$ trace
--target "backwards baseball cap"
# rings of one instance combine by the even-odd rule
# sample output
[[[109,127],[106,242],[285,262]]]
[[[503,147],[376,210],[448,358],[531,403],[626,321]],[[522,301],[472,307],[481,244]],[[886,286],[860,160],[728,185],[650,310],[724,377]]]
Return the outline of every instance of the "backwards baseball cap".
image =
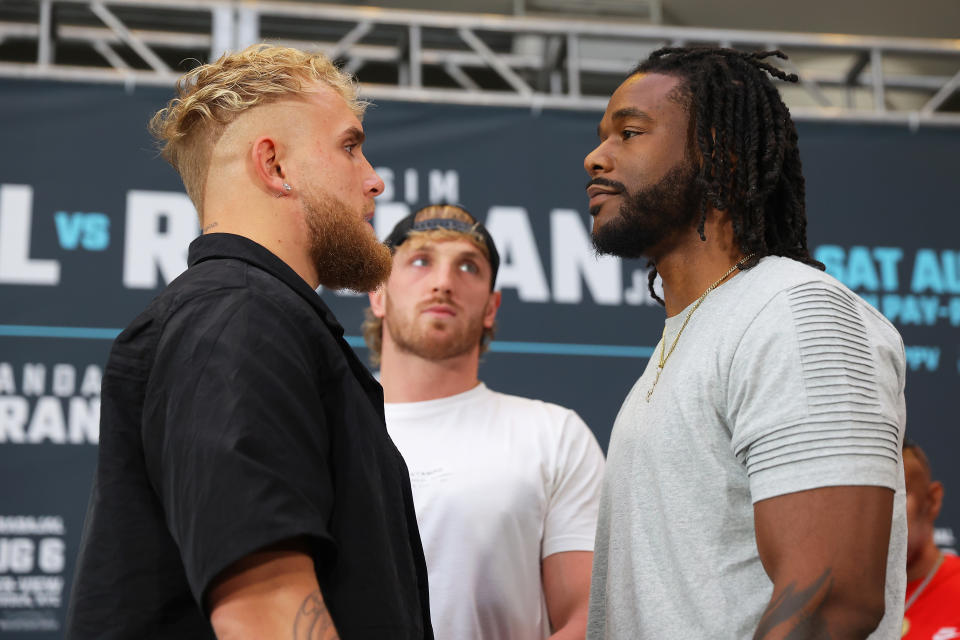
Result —
[[[455,205],[429,205],[401,219],[383,242],[393,252],[408,239],[410,233],[443,229],[460,233],[470,236],[479,237],[487,248],[491,270],[491,290],[495,283],[500,261],[498,252],[491,236],[485,227],[463,208]],[[470,220],[468,221],[457,218],[442,217],[444,210],[453,208]]]

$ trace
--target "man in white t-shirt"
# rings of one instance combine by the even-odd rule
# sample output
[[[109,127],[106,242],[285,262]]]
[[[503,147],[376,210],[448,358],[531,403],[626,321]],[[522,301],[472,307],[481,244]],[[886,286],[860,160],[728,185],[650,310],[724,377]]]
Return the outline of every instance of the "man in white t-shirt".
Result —
[[[445,640],[527,640],[584,638],[586,624],[591,565],[603,462],[603,455],[592,433],[575,412],[556,405],[494,392],[478,380],[479,359],[492,335],[501,294],[493,289],[500,257],[485,227],[459,206],[437,205],[424,208],[400,221],[385,242],[394,252],[392,276],[371,296],[363,333],[375,363],[380,363],[388,432],[408,464],[420,532],[428,569],[431,611],[436,637]]]
[[[669,48],[652,53],[614,92],[598,128],[599,144],[585,159],[595,247],[602,253],[649,260],[662,278],[666,320],[661,342],[621,408],[611,435],[598,526],[588,629],[589,639],[733,638],[899,638],[904,604],[906,531],[904,477],[900,451],[905,421],[903,344],[896,330],[875,310],[824,271],[807,250],[803,178],[794,124],[769,76],[796,81],[763,59],[780,52],[750,54],[727,49]]]

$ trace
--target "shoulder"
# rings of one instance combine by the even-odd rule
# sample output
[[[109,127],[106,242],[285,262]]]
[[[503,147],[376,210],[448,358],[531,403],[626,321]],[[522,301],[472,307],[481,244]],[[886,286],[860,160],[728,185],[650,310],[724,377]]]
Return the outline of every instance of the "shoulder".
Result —
[[[960,594],[960,556],[955,555],[952,553],[944,553],[943,569],[947,575],[947,579],[955,585]]]
[[[244,265],[241,261],[219,260],[214,265],[207,261],[190,267],[171,282],[154,298],[120,334],[114,343],[111,354],[112,359],[125,359],[150,360],[156,345],[168,330],[172,320],[179,317],[202,318],[204,323],[184,322],[179,329],[186,332],[202,331],[214,318],[224,320],[219,312],[247,296],[245,284]]]
[[[518,423],[523,429],[534,430],[558,436],[573,437],[592,436],[592,432],[578,414],[573,410],[551,402],[503,393],[487,389],[486,402],[496,407],[497,413],[502,413],[510,417],[511,422]]]
[[[599,489],[605,457],[595,435],[575,411],[554,403],[496,392],[488,390],[491,402],[497,402],[500,421],[511,434],[509,440],[515,449],[523,452],[522,457],[531,463],[535,460],[542,471],[544,480],[557,487],[566,486],[572,499],[577,493],[575,487],[587,486]]]
[[[938,571],[935,579],[931,585],[931,597],[948,601],[958,601],[960,598],[960,557],[951,553],[944,553],[944,559],[943,564]]]
[[[283,282],[258,268],[236,259],[216,259],[194,265],[172,282],[151,303],[117,338],[111,352],[111,361],[118,366],[150,369],[189,359],[199,366],[199,358],[213,356],[233,362],[246,358],[277,359],[282,351],[288,360],[307,361],[319,350],[334,353],[332,333],[308,302]]]
[[[485,401],[495,406],[499,409],[538,418],[561,421],[572,415],[577,415],[574,411],[554,403],[500,392],[487,388]]]
[[[877,428],[894,434],[903,427],[903,389],[906,367],[901,338],[895,328],[862,299],[830,275],[786,258],[766,258],[739,283],[740,295],[735,303],[726,305],[735,320],[726,323],[723,338],[729,359],[722,377],[728,405],[728,420],[735,426],[734,445],[738,456],[748,447],[762,442],[773,450],[774,437],[785,438],[786,429],[807,428],[814,424],[862,423],[866,414]],[[735,316],[741,299],[751,315]],[[897,460],[896,443],[888,458]]]
[[[741,311],[749,316],[748,321],[770,319],[782,320],[790,317],[795,328],[816,329],[826,322],[852,323],[853,329],[875,344],[887,345],[902,352],[902,340],[897,330],[883,315],[835,278],[820,270],[791,259],[773,256],[765,258],[761,263],[743,274],[738,302]]]
[[[834,300],[849,304],[856,304],[860,299],[840,282],[825,272],[792,259],[776,256],[767,256],[756,266],[746,271],[738,278],[734,280],[739,286],[738,299],[745,310],[759,313],[771,306],[790,300],[790,296],[801,296],[809,292],[813,298],[823,294],[829,296]]]
[[[273,340],[303,337],[322,325],[310,304],[283,282],[263,269],[237,259],[218,259],[204,262],[193,267],[172,283],[164,296],[166,303],[162,319],[166,330],[173,329],[194,333],[216,327]],[[272,331],[278,331],[277,335],[268,335]]]

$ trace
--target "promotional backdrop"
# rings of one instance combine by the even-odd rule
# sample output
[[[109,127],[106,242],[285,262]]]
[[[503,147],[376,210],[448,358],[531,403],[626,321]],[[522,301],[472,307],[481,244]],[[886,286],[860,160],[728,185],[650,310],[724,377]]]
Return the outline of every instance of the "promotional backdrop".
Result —
[[[199,233],[195,213],[175,172],[160,158],[145,123],[170,98],[170,90],[0,80],[0,425],[0,634],[4,637],[59,638],[96,457],[100,377],[112,339],[185,266],[187,245]],[[597,113],[380,102],[367,112],[365,153],[387,184],[374,221],[381,238],[406,213],[431,202],[457,202],[486,222],[503,258],[498,283],[504,294],[497,337],[481,368],[481,377],[496,390],[544,399],[575,408],[593,429],[604,449],[620,403],[643,369],[662,330],[663,309],[649,298],[643,264],[593,256],[582,159],[596,143]],[[902,332],[907,352],[908,434],[924,446],[947,490],[938,541],[949,547],[960,517],[960,469],[952,462],[960,444],[953,396],[960,380],[960,225],[956,196],[956,158],[960,156],[960,130],[800,123],[800,141],[807,183],[810,246],[833,274],[883,312]],[[359,334],[366,297],[323,292],[362,358],[366,356]]]

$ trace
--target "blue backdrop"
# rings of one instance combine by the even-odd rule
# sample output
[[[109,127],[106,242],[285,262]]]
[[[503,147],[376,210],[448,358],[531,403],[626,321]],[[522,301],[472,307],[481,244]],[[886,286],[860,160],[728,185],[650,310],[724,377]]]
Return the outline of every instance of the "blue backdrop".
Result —
[[[0,628],[8,637],[59,638],[96,455],[99,378],[112,339],[185,265],[187,243],[198,233],[195,215],[176,174],[161,160],[145,129],[146,120],[171,97],[169,90],[0,80],[0,364]],[[481,366],[481,377],[494,389],[553,401],[577,409],[605,448],[616,412],[659,338],[664,314],[646,293],[646,274],[641,264],[594,256],[590,246],[582,158],[593,147],[599,114],[383,102],[368,111],[366,153],[387,184],[374,222],[381,236],[406,212],[433,201],[458,201],[487,222],[503,256],[499,284],[504,294],[497,339]],[[807,184],[810,244],[829,270],[895,322],[908,348],[908,434],[927,448],[937,477],[947,485],[939,541],[949,547],[960,516],[960,469],[951,463],[959,441],[952,394],[958,392],[960,303],[960,222],[957,218],[955,164],[960,152],[960,131],[801,122],[799,130]],[[366,298],[323,292],[362,355],[366,355],[358,335]]]

